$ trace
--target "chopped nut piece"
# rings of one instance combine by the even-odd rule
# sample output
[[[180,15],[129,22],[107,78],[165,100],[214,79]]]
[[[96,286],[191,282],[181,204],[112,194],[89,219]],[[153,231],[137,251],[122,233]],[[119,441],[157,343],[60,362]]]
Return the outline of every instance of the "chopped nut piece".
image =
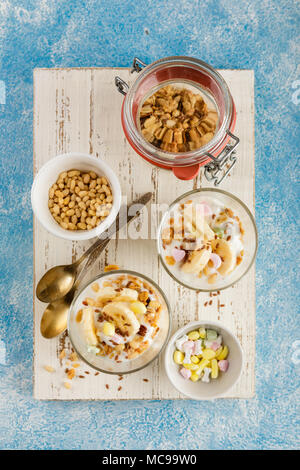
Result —
[[[138,298],[141,302],[146,303],[149,297],[149,295],[147,291],[142,291],[141,293],[140,291]]]
[[[75,369],[70,369],[67,374],[68,379],[72,380],[75,376]]]
[[[72,362],[74,362],[78,360],[78,357],[76,353],[74,352],[72,352],[69,357],[69,360]]]
[[[118,265],[114,265],[113,264],[105,266],[104,271],[105,272],[113,271],[114,270],[118,270],[119,268],[119,266]]]
[[[46,365],[45,364],[44,368],[47,372],[51,373],[55,372],[55,370],[52,366]]]
[[[64,348],[59,355],[59,359],[61,360],[65,358],[66,356],[66,351]]]
[[[174,256],[166,256],[166,263],[169,265],[173,265],[177,262],[176,261],[173,257]]]

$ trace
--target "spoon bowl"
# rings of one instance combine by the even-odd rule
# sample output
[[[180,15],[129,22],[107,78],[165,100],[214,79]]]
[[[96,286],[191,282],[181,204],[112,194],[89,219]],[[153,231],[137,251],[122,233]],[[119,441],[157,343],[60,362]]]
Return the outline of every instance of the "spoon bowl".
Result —
[[[42,336],[48,339],[54,338],[62,333],[66,329],[68,312],[75,293],[75,288],[73,288],[66,296],[56,301],[49,304],[45,310],[42,318],[40,328]]]
[[[36,290],[36,294],[38,299],[43,302],[54,302],[66,295],[70,291],[74,284],[76,278],[77,268],[78,263],[73,263],[75,264],[67,265],[55,266],[45,273],[38,283]]]

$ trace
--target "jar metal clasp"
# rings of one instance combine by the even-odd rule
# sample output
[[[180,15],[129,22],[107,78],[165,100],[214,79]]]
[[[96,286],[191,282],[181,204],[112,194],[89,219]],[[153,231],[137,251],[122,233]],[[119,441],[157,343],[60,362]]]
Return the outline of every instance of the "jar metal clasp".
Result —
[[[118,76],[116,76],[115,79],[115,84],[119,92],[125,96],[126,96],[127,93],[129,89],[129,85],[122,79]],[[140,72],[143,68],[147,66],[144,62],[139,59],[140,58],[135,57],[133,61],[131,72],[131,73],[136,72]]]
[[[207,152],[207,156],[211,159],[211,162],[207,163],[204,168],[204,173],[207,180],[214,183],[215,186],[217,186],[224,180],[236,163],[237,159],[235,155],[237,146],[239,145],[240,139],[228,130],[226,132],[234,142],[226,145],[226,146],[219,156],[215,157],[211,154]]]

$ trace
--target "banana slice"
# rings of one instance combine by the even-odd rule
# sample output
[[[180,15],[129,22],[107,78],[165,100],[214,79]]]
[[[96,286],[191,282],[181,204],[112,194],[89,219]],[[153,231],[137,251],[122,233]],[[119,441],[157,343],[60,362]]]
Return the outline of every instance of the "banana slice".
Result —
[[[102,288],[98,291],[98,295],[97,299],[99,302],[109,300],[111,300],[116,297],[118,293],[110,286],[107,286]]]
[[[121,302],[113,301],[105,306],[102,311],[113,321],[117,328],[119,328],[124,335],[129,337],[133,337],[138,332],[140,328],[140,324],[132,310],[129,308],[129,304],[126,302]]]
[[[126,302],[136,301],[138,298],[138,293],[136,290],[128,288],[123,288],[119,294],[116,298],[115,301],[128,301]]]
[[[184,212],[185,224],[186,228],[193,234],[198,238],[209,240],[213,239],[215,234],[208,224],[203,216],[200,212],[196,212],[195,207],[190,207]]]
[[[192,251],[189,255],[187,261],[183,264],[182,269],[183,272],[188,273],[197,273],[197,274],[202,271],[207,264],[210,258],[211,251],[210,247],[209,249],[204,248],[198,251]]]
[[[205,238],[209,241],[213,240],[215,236],[215,235],[214,231],[210,228],[207,222],[204,222],[204,232]]]
[[[236,257],[233,252],[230,245],[226,240],[222,239],[214,239],[211,243],[212,251],[220,256],[222,260],[222,264],[218,270],[220,274],[224,276],[230,273],[234,268],[236,264]]]
[[[88,307],[81,310],[83,310],[82,318],[81,322],[86,342],[89,346],[96,346],[98,342],[98,340],[96,334],[95,324],[94,317],[94,311],[92,307]]]

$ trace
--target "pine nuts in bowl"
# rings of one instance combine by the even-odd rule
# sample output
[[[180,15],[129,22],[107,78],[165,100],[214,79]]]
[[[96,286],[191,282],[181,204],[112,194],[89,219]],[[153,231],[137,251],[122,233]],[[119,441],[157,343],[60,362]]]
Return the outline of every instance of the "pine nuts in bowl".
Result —
[[[90,155],[78,153],[71,153],[57,156],[48,161],[39,171],[34,180],[31,192],[31,200],[34,213],[46,230],[59,237],[71,240],[85,240],[100,236],[115,220],[120,208],[121,200],[121,190],[119,182],[116,176],[109,166],[99,158],[94,157]]]

